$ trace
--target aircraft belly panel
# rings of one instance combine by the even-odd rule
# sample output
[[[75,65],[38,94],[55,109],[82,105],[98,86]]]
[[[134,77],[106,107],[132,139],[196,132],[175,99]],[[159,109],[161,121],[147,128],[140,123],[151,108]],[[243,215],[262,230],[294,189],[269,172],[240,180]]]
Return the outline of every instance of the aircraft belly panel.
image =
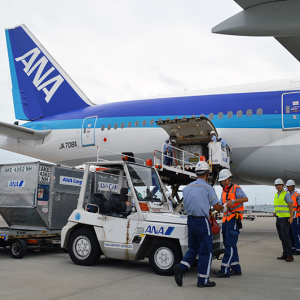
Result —
[[[276,178],[281,178],[285,181],[291,178],[296,181],[296,184],[300,184],[300,161],[298,160],[299,152],[299,145],[279,145],[277,146],[267,146],[255,149],[252,148],[253,152],[236,167],[231,169],[234,175],[235,174],[243,180],[252,182],[255,184],[260,184],[273,185]],[[243,149],[235,149],[235,152],[241,152]]]
[[[251,181],[249,182],[257,183],[263,181],[263,184],[269,184],[268,161],[266,158],[266,147],[260,147],[258,148],[251,148],[249,155],[244,158],[236,167],[231,169],[237,176],[246,181]],[[242,157],[244,149],[242,148],[233,150],[236,152],[240,152],[240,157]]]
[[[284,148],[284,159],[285,173],[285,177],[287,180],[292,179],[296,182],[297,186],[300,182],[300,165],[299,152],[300,148],[298,143],[294,145],[285,145]]]

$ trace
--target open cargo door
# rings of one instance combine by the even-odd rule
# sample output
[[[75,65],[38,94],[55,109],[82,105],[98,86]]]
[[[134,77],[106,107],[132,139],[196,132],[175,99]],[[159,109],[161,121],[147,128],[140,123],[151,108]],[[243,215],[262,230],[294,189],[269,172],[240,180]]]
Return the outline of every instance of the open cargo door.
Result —
[[[205,156],[206,160],[210,160],[210,155],[208,145],[211,140],[210,133],[211,131],[215,131],[217,137],[218,135],[217,131],[213,124],[210,120],[205,117],[197,117],[193,118],[187,118],[158,121],[156,123],[167,132],[170,137],[170,139],[175,141],[176,145],[174,148],[174,154],[176,157],[176,165],[181,165],[186,163],[196,165],[198,161],[200,156]]]
[[[212,122],[208,118],[204,117],[187,118],[167,120],[160,120],[156,122],[158,126],[162,128],[167,132],[171,139],[176,141],[176,144],[180,146],[184,145],[203,144],[207,144],[211,141],[210,134],[211,131],[215,131],[217,137],[218,135],[217,131]]]

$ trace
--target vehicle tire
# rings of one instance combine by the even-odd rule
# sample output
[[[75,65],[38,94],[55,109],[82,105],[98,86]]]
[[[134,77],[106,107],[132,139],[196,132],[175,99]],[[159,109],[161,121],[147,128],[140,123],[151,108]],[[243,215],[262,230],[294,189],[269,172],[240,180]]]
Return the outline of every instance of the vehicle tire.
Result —
[[[155,243],[151,248],[149,254],[149,261],[150,265],[154,272],[159,275],[168,276],[174,274],[174,266],[178,264],[181,260],[182,256],[180,249],[176,244],[170,241],[165,240]]]
[[[24,257],[27,252],[27,244],[25,240],[21,239],[18,239],[11,243],[10,248],[10,252],[12,257],[15,258],[19,259]]]
[[[69,255],[73,262],[78,265],[82,265],[87,266],[95,264],[99,259],[102,253],[98,240],[93,230],[86,228],[80,228],[72,233],[69,240],[68,247]]]

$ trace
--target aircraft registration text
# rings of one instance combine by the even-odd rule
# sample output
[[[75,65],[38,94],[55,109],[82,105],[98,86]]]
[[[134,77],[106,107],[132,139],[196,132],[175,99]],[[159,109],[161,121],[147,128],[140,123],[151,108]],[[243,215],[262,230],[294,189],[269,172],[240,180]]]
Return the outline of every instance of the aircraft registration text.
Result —
[[[61,143],[60,147],[59,148],[59,149],[72,148],[77,147],[77,145],[76,141],[73,141],[69,142]]]

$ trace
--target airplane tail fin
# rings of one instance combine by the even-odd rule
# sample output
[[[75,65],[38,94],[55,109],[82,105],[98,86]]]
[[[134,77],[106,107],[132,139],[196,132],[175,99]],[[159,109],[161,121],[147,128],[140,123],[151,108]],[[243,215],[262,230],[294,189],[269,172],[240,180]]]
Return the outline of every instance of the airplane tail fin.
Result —
[[[24,24],[10,29],[5,29],[11,75],[14,106],[16,119],[25,120],[34,120],[63,113],[70,111],[87,107],[93,104],[72,80],[28,29]]]

